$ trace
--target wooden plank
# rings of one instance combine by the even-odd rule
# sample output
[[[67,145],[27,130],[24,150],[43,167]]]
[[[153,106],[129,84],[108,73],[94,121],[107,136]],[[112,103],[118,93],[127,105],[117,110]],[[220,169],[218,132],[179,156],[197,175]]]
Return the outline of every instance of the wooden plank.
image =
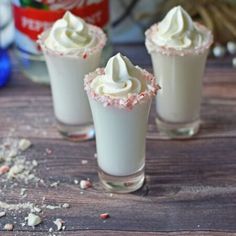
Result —
[[[15,129],[15,134],[19,136],[45,138],[61,138],[57,132],[54,117],[51,98],[50,96],[42,95],[19,95],[17,96],[0,96],[0,108],[1,112],[0,119],[1,126],[0,127],[0,137],[4,137],[8,135],[10,128]],[[232,137],[236,137],[236,125],[235,121],[236,113],[236,99],[224,99],[214,97],[216,98],[204,98],[202,106],[202,124],[200,133],[194,138],[205,138]],[[147,139],[165,139],[167,138],[162,136],[158,133],[155,121],[155,106],[153,105],[150,116]]]
[[[15,66],[13,72],[13,79],[7,87],[1,90],[0,97],[0,107],[1,111],[0,120],[0,137],[6,136],[9,132],[9,127],[15,128],[17,136],[52,138],[60,138],[56,130],[54,119],[51,97],[50,88],[33,83],[27,79],[19,72],[19,68]],[[236,114],[236,70],[229,66],[229,58],[220,61],[220,67],[218,60],[210,60],[208,66],[204,80],[204,86],[203,93],[204,97],[202,105],[202,126],[200,133],[194,138],[201,139],[224,137],[236,137],[236,125],[234,121]],[[127,55],[133,57],[134,61],[139,65],[140,55],[144,55],[148,56],[142,45],[121,45],[117,45],[115,49],[117,52],[121,49],[127,51]],[[150,116],[147,138],[161,140],[167,138],[159,134],[155,124],[155,106],[153,105]],[[14,65],[18,65],[13,55],[12,56]],[[150,69],[150,64],[148,64]]]
[[[224,232],[211,232],[213,231],[208,232],[204,231],[196,232],[192,231],[176,232],[162,232],[158,233],[150,232],[137,232],[123,231],[119,231],[105,230],[107,231],[101,230],[103,231],[95,230],[84,230],[86,231],[66,232],[60,232],[60,234],[58,235],[65,236],[63,235],[70,236],[125,236],[123,235],[132,236],[134,235],[139,236],[143,236],[141,235],[150,236],[181,236],[179,235],[186,236],[235,236],[236,234],[236,233]],[[33,232],[35,233],[29,232],[17,232],[17,236],[45,236],[45,232]],[[13,232],[4,232],[4,236],[14,236]]]
[[[86,142],[78,144],[65,142],[59,139],[48,141],[40,139],[33,139],[34,147],[27,152],[27,157],[35,159],[39,162],[38,176],[44,179],[47,186],[56,181],[60,181],[59,187],[55,188],[40,185],[36,189],[33,185],[28,186],[28,196],[22,200],[19,199],[20,188],[25,186],[20,184],[5,194],[3,200],[9,203],[30,202],[41,204],[44,196],[45,198],[44,204],[57,205],[68,202],[71,206],[69,209],[43,210],[44,223],[36,228],[45,232],[53,225],[52,221],[59,217],[66,221],[67,231],[90,230],[139,231],[143,232],[182,231],[200,230],[207,231],[236,231],[236,185],[235,181],[236,177],[235,148],[236,139],[231,138],[227,140],[219,138],[207,141],[203,140],[175,141],[170,142],[149,140],[147,144],[147,163],[146,167],[147,179],[145,186],[134,194],[110,194],[103,191],[98,182],[96,171],[96,160],[93,155],[95,151],[95,142]],[[73,183],[74,179],[83,179],[89,177],[94,184],[93,188],[83,192]],[[18,222],[23,222],[28,211],[22,210],[22,214],[16,213]],[[108,212],[111,217],[104,223],[98,216],[104,212]],[[11,222],[13,214],[1,219],[1,224]],[[45,148],[52,148],[52,155],[44,157]],[[32,230],[16,223],[15,230]],[[89,160],[87,165],[81,165],[81,159]]]
[[[236,152],[236,82],[235,78],[236,70],[231,68],[228,57],[224,61],[209,60],[208,67],[204,80],[204,96],[202,108],[202,128],[198,136],[190,140],[184,141],[167,140],[158,133],[155,123],[155,108],[153,104],[150,118],[147,145],[146,183],[142,189],[132,194],[115,194],[111,195],[103,190],[99,184],[96,169],[96,160],[93,155],[96,151],[95,141],[79,143],[71,143],[62,139],[56,129],[52,107],[50,91],[48,87],[35,84],[22,76],[16,66],[13,71],[13,78],[8,86],[0,91],[0,138],[4,138],[10,134],[14,137],[29,137],[34,145],[26,153],[27,159],[36,159],[39,164],[37,168],[37,175],[45,181],[45,185],[39,184],[38,188],[33,184],[27,185],[20,183],[12,188],[4,188],[4,183],[0,181],[0,201],[13,204],[29,202],[37,204],[41,207],[45,204],[56,205],[68,203],[72,206],[68,209],[43,210],[42,217],[44,223],[34,229],[20,225],[28,214],[29,209],[18,211],[7,211],[7,216],[0,219],[0,235],[46,235],[50,227],[54,227],[53,220],[61,217],[66,223],[66,231],[60,235],[164,235],[188,235],[201,236],[236,235],[236,164],[235,160]],[[143,65],[151,70],[149,57],[144,48],[138,45],[134,46],[127,45],[115,47],[117,51],[121,50],[138,64]],[[93,182],[93,188],[82,192],[74,183],[74,179],[79,179],[90,178]],[[4,224],[12,222],[15,226],[15,233],[1,231]],[[108,212],[112,216],[104,222],[99,217],[99,213]],[[28,196],[23,199],[20,195],[21,188],[27,188]],[[49,187],[54,181],[60,181],[59,187],[55,188]],[[46,154],[47,147],[52,151],[51,155]],[[89,162],[85,165],[80,164],[83,159]]]

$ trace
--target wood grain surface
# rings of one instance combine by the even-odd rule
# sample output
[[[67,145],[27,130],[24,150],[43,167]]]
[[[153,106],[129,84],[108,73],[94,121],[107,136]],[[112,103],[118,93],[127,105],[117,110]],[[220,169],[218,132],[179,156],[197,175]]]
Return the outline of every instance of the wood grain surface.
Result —
[[[27,80],[20,72],[12,54],[14,66],[12,78],[8,86],[0,91],[0,137],[1,141],[10,134],[14,137],[20,137],[29,138],[34,146],[25,152],[27,159],[31,160],[35,159],[38,163],[37,174],[46,183],[37,185],[19,183],[14,188],[6,187],[0,181],[0,201],[12,204],[30,202],[40,205],[44,204],[55,205],[70,203],[70,209],[45,209],[39,214],[43,219],[43,223],[34,228],[21,225],[30,210],[12,211],[6,210],[7,216],[0,218],[0,236],[16,235],[21,236],[34,235],[38,236],[51,235],[66,235],[70,236],[83,235],[151,235],[164,236],[168,235],[215,236],[225,235],[230,236],[236,235],[236,70],[231,67],[229,58],[218,60],[209,59],[204,79],[202,111],[202,124],[200,133],[192,139],[184,141],[169,140],[159,134],[155,125],[155,108],[153,104],[150,116],[147,139],[146,182],[142,189],[132,194],[111,194],[104,191],[99,184],[96,169],[96,159],[94,155],[96,149],[94,140],[80,143],[72,143],[62,139],[55,128],[50,89]],[[134,63],[141,65],[151,71],[150,60],[143,46],[139,45],[117,45],[114,51],[120,51],[129,56]],[[80,179],[91,178],[94,187],[83,191],[73,182]],[[66,227],[65,231],[57,232],[53,221],[58,218],[64,219]],[[14,223],[14,232],[2,231],[5,223]],[[104,221],[100,219],[99,215],[104,212],[108,212],[111,217]],[[20,196],[21,188],[27,188],[27,195],[23,200]],[[57,187],[49,187],[52,182],[61,181]],[[81,160],[87,160],[88,164],[82,165]],[[51,226],[54,230],[53,234],[48,232]],[[52,151],[49,155],[47,149]]]

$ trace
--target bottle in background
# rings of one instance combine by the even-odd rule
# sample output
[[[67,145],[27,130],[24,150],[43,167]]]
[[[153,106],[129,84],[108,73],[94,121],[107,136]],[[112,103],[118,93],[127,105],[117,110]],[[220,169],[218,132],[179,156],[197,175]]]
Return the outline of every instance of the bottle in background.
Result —
[[[36,82],[47,84],[50,83],[47,69],[44,58],[39,46],[36,42],[38,34],[47,29],[58,19],[64,15],[65,11],[70,10],[75,14],[83,18],[90,23],[102,27],[109,35],[108,29],[109,31],[109,0],[12,0],[15,23],[16,33],[15,37],[16,51],[22,70],[26,76]],[[103,59],[105,62],[111,53],[111,47],[109,44],[104,51]]]
[[[2,48],[6,48],[13,42],[14,34],[14,24],[12,19],[11,2],[10,0],[0,0],[0,47]]]
[[[9,1],[7,0],[1,0],[0,3],[0,88],[6,85],[10,77],[11,71],[11,63],[10,58],[8,54],[7,47],[11,44],[13,40],[14,30],[12,21],[11,6]]]
[[[11,64],[10,59],[8,53],[6,49],[0,47],[0,88],[5,86],[10,78],[11,70]]]

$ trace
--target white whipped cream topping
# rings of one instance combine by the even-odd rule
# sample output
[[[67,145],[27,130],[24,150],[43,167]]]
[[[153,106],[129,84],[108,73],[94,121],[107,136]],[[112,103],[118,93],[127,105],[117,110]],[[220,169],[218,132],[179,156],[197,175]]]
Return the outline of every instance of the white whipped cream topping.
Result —
[[[96,94],[103,95],[107,95],[112,97],[121,98],[126,98],[132,94],[139,94],[147,89],[147,83],[142,74],[139,68],[133,65],[127,57],[123,56],[119,53],[114,56],[110,58],[105,68],[105,74],[98,76],[93,80],[91,84],[91,88],[95,91]]]
[[[161,46],[165,46],[170,48],[174,48],[178,50],[189,48],[196,48],[202,45],[204,41],[204,34],[198,29],[196,24],[192,20],[188,13],[180,6],[177,6],[170,10],[162,21],[158,25],[158,31],[154,34],[152,39],[157,45]]]
[[[83,48],[89,48],[94,46],[96,42],[96,38],[89,34],[88,26],[84,20],[74,15],[68,11],[67,11],[62,18],[62,19],[57,20],[52,27],[48,36],[45,41],[45,44],[49,49],[64,53],[67,53],[76,52],[76,50]]]

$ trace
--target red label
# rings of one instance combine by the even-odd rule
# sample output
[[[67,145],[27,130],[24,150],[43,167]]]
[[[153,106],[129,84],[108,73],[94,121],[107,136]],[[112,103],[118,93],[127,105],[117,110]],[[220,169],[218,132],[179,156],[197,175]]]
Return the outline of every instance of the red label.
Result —
[[[15,26],[17,30],[26,35],[35,41],[40,33],[49,28],[55,21],[63,16],[66,10],[60,10],[52,11],[39,9],[28,7],[24,7],[13,5],[14,16]],[[109,19],[109,5],[108,0],[104,0],[99,3],[96,3],[71,10],[72,13],[81,17],[90,23],[96,25],[100,27],[104,27],[108,23]]]

